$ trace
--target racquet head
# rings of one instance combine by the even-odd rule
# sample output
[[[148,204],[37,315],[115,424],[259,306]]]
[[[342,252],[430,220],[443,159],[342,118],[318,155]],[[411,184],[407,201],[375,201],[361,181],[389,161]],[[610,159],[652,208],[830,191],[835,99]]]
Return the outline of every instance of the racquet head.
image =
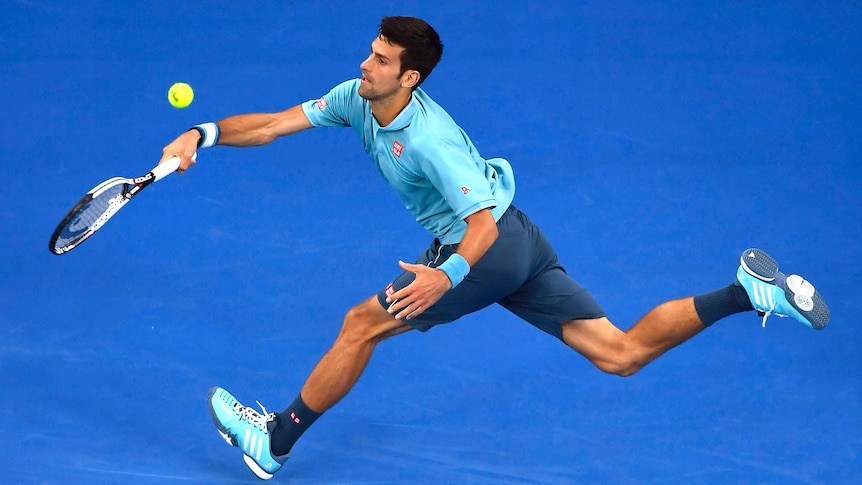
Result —
[[[133,179],[118,177],[107,180],[90,191],[73,207],[60,223],[54,232],[49,242],[49,250],[53,253],[59,255],[67,252],[74,248],[93,234],[126,204],[134,196],[139,193],[142,189],[176,171],[180,164],[180,159],[175,156],[159,164],[144,176]],[[194,153],[191,158],[195,161],[197,153]]]
[[[94,233],[124,205],[130,200],[131,189],[136,186],[133,180],[120,177],[115,177],[104,182],[87,193],[69,212],[60,223],[53,234],[49,242],[49,249],[55,254],[59,255],[71,250]]]

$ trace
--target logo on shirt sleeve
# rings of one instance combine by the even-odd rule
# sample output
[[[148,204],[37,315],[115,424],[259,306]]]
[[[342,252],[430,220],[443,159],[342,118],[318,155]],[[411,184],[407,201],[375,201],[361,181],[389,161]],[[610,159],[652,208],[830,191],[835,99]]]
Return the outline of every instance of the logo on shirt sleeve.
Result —
[[[463,186],[462,185],[461,189],[464,195],[467,195],[471,190],[469,187]]]
[[[315,104],[319,110],[322,110],[328,106],[328,104],[324,97],[321,97]]]
[[[401,143],[396,140],[393,144],[392,148],[392,152],[396,157],[400,158],[401,155],[404,147]]]

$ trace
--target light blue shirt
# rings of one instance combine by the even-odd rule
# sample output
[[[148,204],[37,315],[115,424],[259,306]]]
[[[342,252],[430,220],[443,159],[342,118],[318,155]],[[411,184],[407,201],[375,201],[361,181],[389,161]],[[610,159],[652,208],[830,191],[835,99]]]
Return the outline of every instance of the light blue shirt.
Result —
[[[466,229],[465,217],[488,207],[497,221],[510,206],[514,196],[515,182],[510,164],[502,158],[483,159],[467,135],[441,107],[419,88],[413,92],[411,101],[391,123],[382,128],[372,114],[369,102],[358,95],[359,79],[342,82],[320,99],[307,101],[301,105],[312,126],[323,127],[350,126],[361,136],[364,148],[418,222],[446,244],[459,243]]]

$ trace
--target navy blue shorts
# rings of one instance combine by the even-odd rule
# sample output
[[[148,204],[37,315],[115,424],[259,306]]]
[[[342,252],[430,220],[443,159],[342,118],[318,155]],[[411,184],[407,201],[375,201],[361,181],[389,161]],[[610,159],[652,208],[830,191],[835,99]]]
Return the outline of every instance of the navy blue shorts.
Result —
[[[605,313],[588,291],[567,275],[550,243],[537,226],[521,211],[512,205],[497,222],[498,238],[462,282],[420,315],[404,322],[423,332],[438,324],[449,323],[465,315],[497,303],[536,327],[562,340],[562,323],[574,319],[588,319],[604,317]],[[418,259],[417,264],[438,267],[457,249],[458,245],[441,245],[437,239]],[[404,272],[378,294],[378,301],[385,309],[390,305],[386,303],[387,292],[397,291],[412,283],[415,273]]]

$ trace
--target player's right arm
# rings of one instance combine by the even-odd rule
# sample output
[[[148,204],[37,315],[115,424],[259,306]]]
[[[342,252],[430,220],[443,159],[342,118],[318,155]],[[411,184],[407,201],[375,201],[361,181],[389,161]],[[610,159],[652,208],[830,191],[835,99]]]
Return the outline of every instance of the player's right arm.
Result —
[[[218,144],[237,147],[258,146],[267,144],[279,137],[287,136],[312,127],[301,106],[297,105],[287,110],[276,113],[257,113],[237,115],[229,117],[217,122],[219,130]],[[178,172],[183,172],[194,162],[191,157],[195,152],[201,139],[201,133],[194,128],[180,135],[163,149],[163,155],[160,163],[174,156],[180,156],[181,162]]]
[[[303,112],[301,104],[284,111],[277,113],[266,113],[248,114],[232,116],[218,122],[220,130],[219,145],[242,147],[268,144],[278,137],[287,136],[313,126]]]

